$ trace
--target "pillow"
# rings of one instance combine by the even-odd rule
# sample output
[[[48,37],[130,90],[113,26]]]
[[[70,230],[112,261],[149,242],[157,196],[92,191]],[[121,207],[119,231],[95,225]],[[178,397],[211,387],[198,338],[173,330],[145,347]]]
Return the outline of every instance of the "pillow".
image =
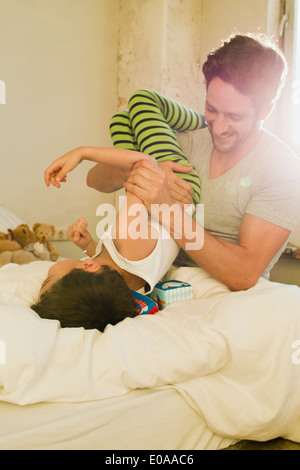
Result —
[[[0,231],[6,233],[8,228],[13,229],[14,229],[19,225],[26,222],[21,219],[18,216],[8,209],[1,203],[0,204]]]

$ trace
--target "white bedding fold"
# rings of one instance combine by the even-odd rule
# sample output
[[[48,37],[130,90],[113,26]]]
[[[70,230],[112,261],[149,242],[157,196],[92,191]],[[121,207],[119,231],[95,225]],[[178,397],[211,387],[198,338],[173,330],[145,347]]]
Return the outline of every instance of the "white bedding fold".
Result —
[[[276,284],[263,283],[245,293],[236,293],[221,299],[202,300],[197,306],[197,301],[185,302],[172,308],[174,312],[179,309],[191,314],[197,310],[202,319],[208,321],[210,325],[220,329],[227,339],[232,359],[220,370],[215,373],[176,385],[176,389],[182,393],[194,409],[200,413],[213,431],[224,436],[236,437],[240,439],[268,440],[279,436],[300,442],[300,363],[294,360],[294,342],[300,339],[300,288]]]
[[[116,326],[108,326],[106,333],[78,328],[60,329],[58,322],[42,320],[27,306],[0,306],[1,338],[7,346],[5,365],[0,366],[0,399],[22,405],[44,401],[84,401],[120,395],[137,388],[153,387],[176,383],[215,372],[227,362],[230,356],[226,338],[215,328],[205,324],[199,318],[191,319],[180,313],[176,315],[176,320],[159,316],[143,316],[133,319],[127,319]]]

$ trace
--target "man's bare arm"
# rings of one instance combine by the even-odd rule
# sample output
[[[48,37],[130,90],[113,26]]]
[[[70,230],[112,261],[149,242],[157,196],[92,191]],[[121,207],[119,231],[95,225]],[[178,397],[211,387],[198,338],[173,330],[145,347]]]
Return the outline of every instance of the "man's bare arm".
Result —
[[[114,167],[107,164],[99,163],[91,168],[88,173],[86,181],[88,186],[101,192],[108,193],[116,191],[122,188],[124,183],[128,178],[129,172],[124,168]]]
[[[173,210],[174,217],[169,217],[169,209],[174,202],[170,194],[164,173],[157,168],[152,168],[146,163],[140,166],[139,172],[133,172],[125,185],[126,189],[142,199],[148,210],[153,216],[159,218],[160,222],[168,230],[179,246],[185,250],[192,259],[214,277],[224,283],[233,291],[247,289],[254,286],[272,259],[284,244],[291,232],[286,229],[249,214],[245,214],[240,228],[239,241],[237,245],[225,241],[210,234],[191,217],[184,213],[180,205],[175,206]],[[191,249],[186,248],[192,244],[197,245],[199,240],[202,247]],[[159,204],[162,209],[157,216],[155,212]]]
[[[126,169],[108,165],[103,163],[99,163],[91,168],[88,173],[86,181],[88,186],[101,192],[108,193],[116,191],[122,188],[129,176],[129,171]],[[165,172],[171,194],[174,200],[175,201],[182,204],[192,204],[193,200],[193,190],[191,185],[178,176],[174,171],[188,172],[193,167],[188,167],[172,162],[165,161],[167,162],[159,163],[159,167]]]
[[[245,213],[240,229],[238,244],[233,244],[212,235],[205,230],[192,218],[189,225],[193,228],[188,234],[186,226],[182,227],[182,237],[176,241],[198,265],[202,267],[214,277],[224,283],[233,291],[245,290],[254,286],[262,275],[269,263],[284,244],[290,235],[290,231],[259,218]],[[193,235],[195,240],[202,238],[203,242],[203,247],[199,250],[186,250],[187,244],[193,242]],[[170,229],[170,233],[173,237],[176,233],[176,228],[173,224]]]

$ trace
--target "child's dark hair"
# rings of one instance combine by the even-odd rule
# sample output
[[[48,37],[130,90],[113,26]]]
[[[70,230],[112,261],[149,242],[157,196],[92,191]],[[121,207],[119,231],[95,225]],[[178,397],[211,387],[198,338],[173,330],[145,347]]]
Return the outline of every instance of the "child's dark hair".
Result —
[[[132,293],[119,273],[115,270],[110,269],[108,266],[103,266],[101,273],[92,273],[79,269],[74,269],[51,286],[49,290],[42,294],[40,300],[30,307],[42,318],[59,320],[62,327],[82,327],[86,329],[97,329],[102,332],[108,324],[115,324],[127,317],[135,317],[137,313],[137,307]]]

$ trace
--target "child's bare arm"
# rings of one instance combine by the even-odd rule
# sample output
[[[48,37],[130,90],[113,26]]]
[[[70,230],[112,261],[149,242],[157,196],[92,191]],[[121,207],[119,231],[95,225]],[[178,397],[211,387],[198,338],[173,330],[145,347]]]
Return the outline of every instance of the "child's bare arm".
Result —
[[[46,170],[44,176],[47,187],[51,184],[59,188],[61,182],[66,182],[66,175],[75,168],[84,160],[107,164],[113,166],[131,170],[136,162],[143,159],[146,159],[156,165],[156,161],[148,155],[135,151],[116,148],[88,147],[78,147],[55,160]]]
[[[81,217],[75,221],[72,225],[67,228],[67,234],[71,241],[77,246],[87,253],[88,256],[92,257],[95,253],[97,242],[93,240],[90,233],[87,229],[88,228],[88,224],[85,218]]]

